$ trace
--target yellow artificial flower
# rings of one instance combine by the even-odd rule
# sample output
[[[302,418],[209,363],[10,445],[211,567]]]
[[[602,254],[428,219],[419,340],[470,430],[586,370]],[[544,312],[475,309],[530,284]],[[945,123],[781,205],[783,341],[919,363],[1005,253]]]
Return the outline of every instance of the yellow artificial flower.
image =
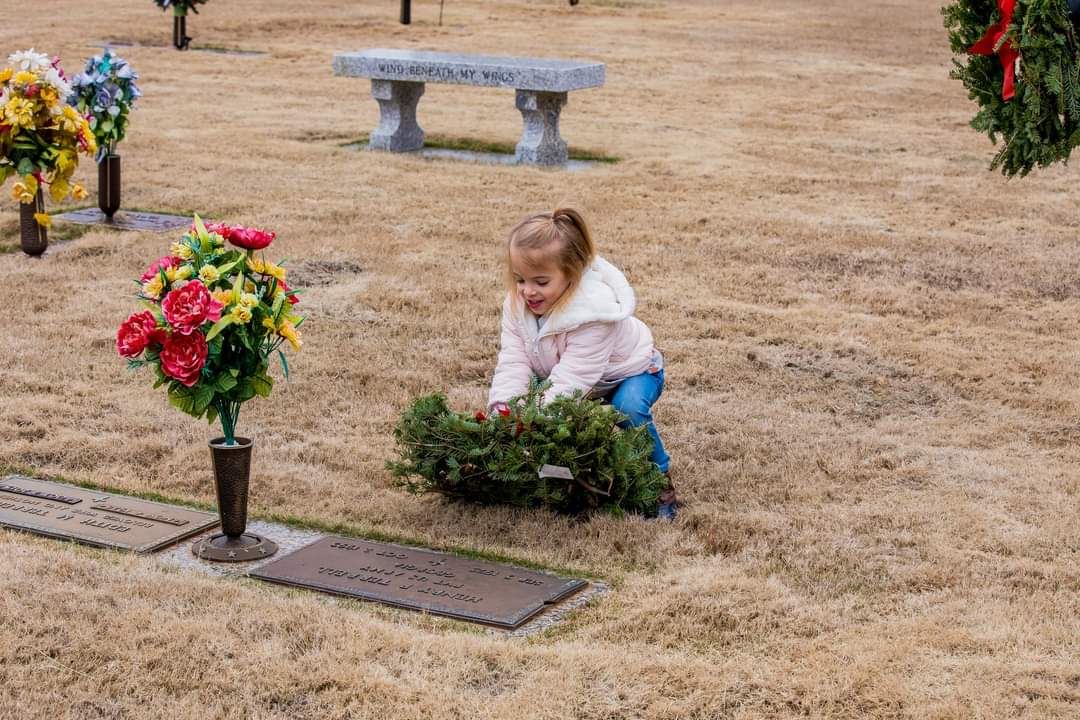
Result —
[[[295,351],[300,351],[302,344],[299,331],[287,320],[281,324],[283,325],[277,329],[278,334],[286,339]]]
[[[4,109],[4,115],[8,123],[13,126],[29,129],[34,129],[33,115],[34,109],[32,100],[15,97],[11,97]]]
[[[165,270],[167,280],[171,283],[186,280],[192,277],[194,272],[190,265],[182,265],[177,267],[171,267]]]
[[[59,152],[56,159],[56,167],[61,174],[67,175],[73,172],[77,166],[77,159],[75,151],[71,149],[64,149]]]
[[[144,283],[142,287],[143,293],[146,297],[157,299],[161,296],[163,289],[163,284],[159,273],[154,275],[151,279]]]
[[[72,194],[75,199],[80,201],[86,199],[88,196],[88,194],[84,187],[78,184],[75,184],[72,189]]]
[[[254,282],[246,278],[243,288],[243,292],[248,293],[255,293],[257,288]]]
[[[286,269],[258,258],[250,257],[246,260],[248,268],[259,274],[272,276],[281,281],[285,281]]]
[[[52,221],[50,216],[46,213],[34,213],[34,218],[37,224],[45,228],[51,227]]]
[[[0,83],[6,82],[12,78],[13,74],[13,69],[9,67],[0,71]]]
[[[170,245],[170,255],[186,260],[191,260],[194,256],[194,252],[188,244],[175,242]]]
[[[34,193],[29,191],[28,187],[24,183],[18,182],[14,184],[12,191],[12,198],[18,202],[27,204],[34,201]]]
[[[52,181],[49,188],[50,195],[55,202],[60,202],[67,196],[71,189],[69,183],[59,173]]]
[[[275,326],[274,322],[269,318],[264,318],[262,325],[287,340],[293,348],[295,350],[299,351],[302,345],[299,332],[289,320],[283,320],[280,326]]]
[[[232,302],[232,291],[227,289],[222,290],[218,290],[211,293],[214,299],[226,306]]]
[[[88,122],[84,119],[82,123],[81,134],[84,143],[86,147],[86,154],[91,155],[96,154],[98,147],[94,133],[90,128]]]
[[[240,305],[236,305],[230,313],[230,317],[232,317],[235,323],[245,324],[251,321],[252,315],[250,308]]]
[[[213,265],[204,265],[199,272],[199,277],[203,282],[203,283],[208,285],[213,283],[220,279],[221,274],[217,267]]]
[[[21,85],[30,85],[34,84],[36,80],[36,76],[31,72],[23,70],[14,75],[14,83]]]
[[[259,304],[259,300],[258,296],[252,293],[242,293],[240,299],[240,305],[249,308],[255,307]]]
[[[49,87],[45,87],[40,92],[40,96],[47,108],[54,108],[59,101],[59,96],[55,89]]]

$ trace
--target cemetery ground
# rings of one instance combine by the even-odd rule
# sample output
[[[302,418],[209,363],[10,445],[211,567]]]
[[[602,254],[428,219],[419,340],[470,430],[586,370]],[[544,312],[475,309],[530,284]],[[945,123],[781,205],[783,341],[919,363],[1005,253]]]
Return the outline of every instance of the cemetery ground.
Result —
[[[170,48],[171,18],[146,1],[23,3],[0,23],[1,54],[29,47],[61,55],[70,74],[107,39],[139,70],[143,92],[123,146],[125,208],[181,212],[273,229],[310,319],[289,381],[242,410],[239,434],[254,436],[253,517],[467,553],[607,580],[614,589],[543,635],[517,640],[451,620],[258,583],[166,569],[154,560],[0,530],[0,718],[759,718],[1068,718],[1080,711],[1080,534],[1078,530],[1080,229],[1075,169],[1057,167],[1009,182],[986,170],[994,149],[966,125],[975,108],[954,80],[938,3],[663,0],[447,0],[441,28],[435,0],[414,0],[412,26],[397,24],[397,2],[212,0],[188,20],[195,50]],[[467,506],[403,493],[385,470],[397,415],[416,394],[446,389],[455,408],[481,408],[497,351],[501,238],[524,213],[573,203],[587,214],[603,254],[625,269],[668,362],[668,386],[656,409],[685,507],[674,525],[605,516],[571,519],[537,511]],[[208,427],[172,409],[146,375],[128,372],[113,346],[116,327],[132,309],[133,281],[177,236],[55,224],[48,254],[35,260],[18,252],[17,210],[6,186],[0,210],[0,279],[6,310],[0,330],[0,461],[6,470],[212,508]],[[333,52],[389,47],[597,60],[607,64],[606,86],[572,94],[561,124],[570,147],[620,158],[577,173],[356,152],[344,146],[374,128],[379,114],[366,81],[331,76]],[[429,84],[418,111],[429,138],[516,143],[521,121],[510,91]],[[75,177],[94,190],[94,165],[86,160]],[[266,52],[251,56],[198,51],[198,46]]]

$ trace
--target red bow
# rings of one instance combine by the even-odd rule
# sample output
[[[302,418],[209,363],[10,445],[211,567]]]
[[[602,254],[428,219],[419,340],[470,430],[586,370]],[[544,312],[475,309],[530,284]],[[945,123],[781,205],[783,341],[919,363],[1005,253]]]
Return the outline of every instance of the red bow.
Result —
[[[989,28],[983,37],[967,50],[972,54],[986,56],[997,53],[1004,72],[1004,77],[1002,87],[1002,99],[1009,102],[1014,96],[1015,75],[1016,61],[1020,53],[1011,40],[1004,40],[1006,31],[1011,21],[1016,0],[998,0],[998,7],[1001,13],[1001,20]]]

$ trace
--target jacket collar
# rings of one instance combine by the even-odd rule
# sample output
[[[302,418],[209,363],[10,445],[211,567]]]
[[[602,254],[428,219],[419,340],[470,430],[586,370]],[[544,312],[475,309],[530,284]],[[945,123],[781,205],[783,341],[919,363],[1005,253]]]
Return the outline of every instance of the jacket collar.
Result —
[[[537,318],[518,302],[518,310],[523,323],[533,337],[541,337],[569,331],[587,323],[596,322],[616,322],[633,315],[636,303],[634,292],[622,272],[598,255],[583,275],[580,284],[566,305],[548,317],[542,327],[538,327]]]

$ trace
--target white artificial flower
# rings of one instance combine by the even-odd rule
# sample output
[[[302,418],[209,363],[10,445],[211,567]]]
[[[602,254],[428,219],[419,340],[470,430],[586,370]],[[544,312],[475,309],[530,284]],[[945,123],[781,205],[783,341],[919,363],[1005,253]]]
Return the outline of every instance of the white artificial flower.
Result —
[[[116,105],[111,105],[107,110],[108,114],[114,118],[120,114],[120,108]]]
[[[56,68],[50,67],[44,75],[45,82],[54,87],[58,92],[61,98],[66,98],[71,92],[71,86],[60,74]]]
[[[31,72],[50,67],[51,63],[47,55],[40,53],[36,53],[32,47],[30,50],[15,52],[9,56],[8,61],[14,65],[20,70]]]

